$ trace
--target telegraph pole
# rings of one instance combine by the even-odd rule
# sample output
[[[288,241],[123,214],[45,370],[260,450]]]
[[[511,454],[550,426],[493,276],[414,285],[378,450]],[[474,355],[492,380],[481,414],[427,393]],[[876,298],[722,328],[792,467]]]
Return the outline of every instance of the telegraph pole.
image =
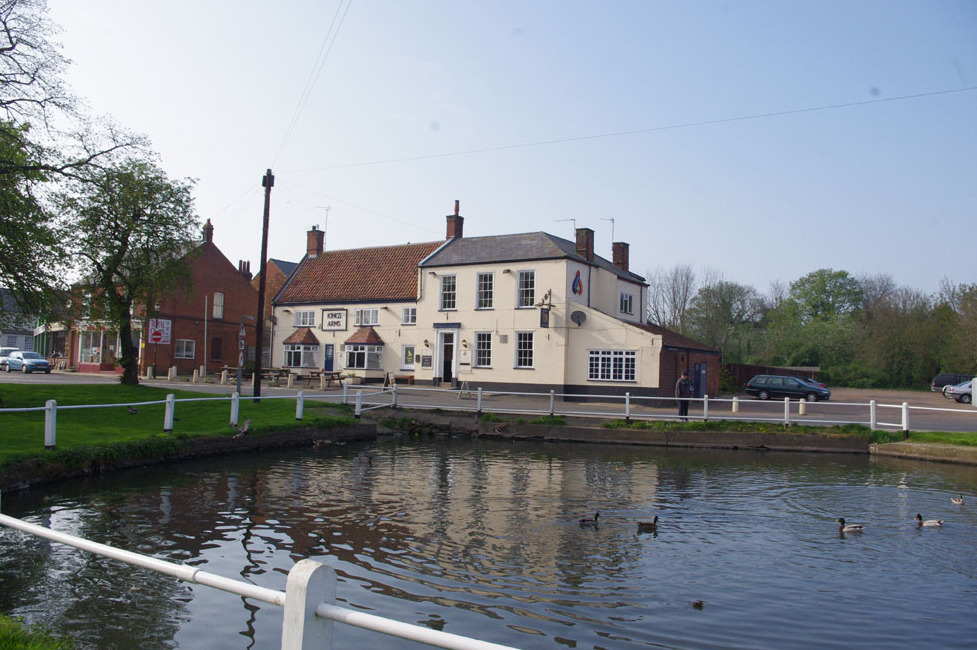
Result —
[[[264,310],[266,283],[266,268],[271,189],[274,185],[274,176],[269,168],[262,179],[262,186],[265,190],[260,266],[260,271],[258,305],[256,319],[256,356],[253,370],[255,374],[253,396],[255,404],[260,402],[264,325]]]

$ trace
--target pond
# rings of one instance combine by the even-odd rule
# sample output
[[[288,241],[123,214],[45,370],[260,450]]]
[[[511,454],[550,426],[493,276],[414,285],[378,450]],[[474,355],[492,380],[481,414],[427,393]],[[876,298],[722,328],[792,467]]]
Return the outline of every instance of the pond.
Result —
[[[3,497],[3,513],[98,541],[282,590],[289,567],[304,557],[330,562],[338,571],[340,605],[459,634],[523,648],[724,648],[971,647],[977,635],[977,497],[977,468],[858,456],[690,450],[452,438],[426,439],[389,437],[375,443],[246,455],[147,469]],[[138,569],[4,528],[0,530],[0,610],[75,637],[79,648],[277,648],[280,644],[282,609]],[[334,647],[419,647],[339,624]],[[918,529],[912,519],[916,513],[947,520],[942,528]],[[838,517],[867,525],[863,534],[840,535]],[[636,522],[660,516],[657,533],[639,533]],[[581,527],[577,520],[600,511],[598,527]],[[962,492],[963,507],[950,502]]]

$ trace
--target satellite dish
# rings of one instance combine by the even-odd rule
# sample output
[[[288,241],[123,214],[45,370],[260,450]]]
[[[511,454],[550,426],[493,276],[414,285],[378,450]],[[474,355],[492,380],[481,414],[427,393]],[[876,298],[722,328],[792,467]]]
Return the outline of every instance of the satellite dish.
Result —
[[[571,313],[570,316],[570,320],[579,326],[586,320],[586,313],[578,310]]]

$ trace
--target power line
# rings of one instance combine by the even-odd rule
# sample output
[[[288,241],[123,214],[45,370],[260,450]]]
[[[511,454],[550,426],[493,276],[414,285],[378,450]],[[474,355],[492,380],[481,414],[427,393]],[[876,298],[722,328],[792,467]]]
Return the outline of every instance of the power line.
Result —
[[[332,19],[329,29],[321,44],[319,52],[298,102],[293,113],[277,152],[273,160],[273,165],[277,162],[293,132],[315,86],[351,5],[353,0],[346,0],[345,9],[339,17],[340,11],[343,7],[344,0],[340,0]]]
[[[553,139],[481,148],[404,157],[299,170],[293,173],[383,165],[431,159],[453,157],[551,145],[564,143],[603,139],[699,127],[809,113],[908,100],[975,91],[977,86],[928,92],[884,98],[817,106],[692,122],[680,123],[663,126]]]

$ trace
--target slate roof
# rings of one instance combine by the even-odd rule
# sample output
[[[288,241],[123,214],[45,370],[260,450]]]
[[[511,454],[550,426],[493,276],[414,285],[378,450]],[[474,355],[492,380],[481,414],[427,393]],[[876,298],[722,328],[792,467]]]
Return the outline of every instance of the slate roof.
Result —
[[[275,259],[269,259],[268,262],[273,263],[279,268],[286,277],[290,276],[298,265],[298,263]]]
[[[419,262],[445,243],[443,241],[382,247],[326,251],[316,257],[306,257],[273,301],[276,304],[350,303],[417,300],[417,267]]]
[[[666,328],[651,324],[631,324],[636,327],[654,334],[662,336],[662,342],[665,347],[672,347],[698,351],[715,354],[720,354],[718,351],[702,343],[682,335]]]
[[[449,241],[445,246],[423,262],[421,266],[426,268],[477,264],[517,262],[553,259],[569,259],[584,264],[588,263],[585,258],[576,252],[576,243],[544,232],[457,238]],[[646,284],[644,278],[636,274],[620,270],[610,261],[595,254],[592,264],[613,273],[622,279],[641,284]]]

